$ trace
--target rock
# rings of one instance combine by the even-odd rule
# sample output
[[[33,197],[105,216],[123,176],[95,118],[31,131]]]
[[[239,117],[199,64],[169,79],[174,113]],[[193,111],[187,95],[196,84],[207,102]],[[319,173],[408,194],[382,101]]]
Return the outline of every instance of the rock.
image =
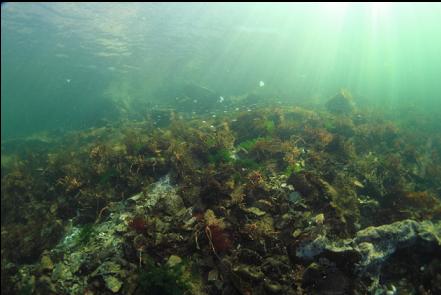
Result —
[[[263,211],[256,207],[251,207],[247,209],[247,211],[259,217],[262,216],[266,214],[267,213]]]
[[[350,281],[348,277],[341,271],[334,266],[325,264],[312,263],[308,266],[303,275],[302,286],[306,291],[307,294],[338,294],[342,295],[350,293]]]
[[[104,281],[107,288],[114,293],[116,293],[121,289],[122,285],[122,283],[117,277],[109,275],[110,276],[103,276]]]
[[[167,263],[167,264],[169,267],[173,267],[181,263],[182,263],[182,258],[178,257],[180,256],[175,255],[171,255],[168,260]]]
[[[185,212],[182,210],[186,210],[184,203],[182,199],[177,193],[177,189],[170,184],[170,179],[169,174],[150,186],[146,194],[146,198],[138,197],[136,200],[142,204],[140,205],[150,211],[162,212],[167,215],[172,216],[177,216],[179,212]]]
[[[302,233],[303,232],[299,229],[297,229],[293,231],[292,236],[294,238],[298,238]]]
[[[50,277],[46,276],[41,276],[36,283],[36,287],[39,293],[44,294],[57,294],[56,289],[53,283],[52,282]]]
[[[197,222],[197,218],[193,216],[186,221],[185,222],[183,226],[183,229],[190,231],[193,231],[195,226]]]
[[[82,253],[77,252],[71,254],[69,264],[69,270],[73,273],[77,272],[78,270],[84,262],[90,264],[90,261],[87,261],[87,259],[84,259]]]
[[[340,115],[347,114],[345,115],[350,114],[354,111],[354,107],[353,100],[351,93],[346,89],[342,89],[326,103],[326,107],[329,112]]]
[[[273,208],[273,204],[269,201],[267,200],[261,199],[257,201],[255,205],[257,208],[263,211],[268,212]]]
[[[169,232],[169,231],[171,224],[166,222],[165,222],[159,218],[155,217],[151,219],[154,221],[156,231],[161,233],[165,233]]]
[[[239,250],[238,255],[239,260],[241,263],[259,265],[262,261],[262,257],[256,252],[252,250],[245,248],[243,248]]]
[[[247,281],[250,281],[257,282],[263,279],[264,275],[260,270],[258,267],[246,266],[247,265],[242,265],[237,267],[236,267],[232,270],[243,279]]]
[[[35,293],[36,283],[36,279],[34,275],[28,275],[28,274],[21,278],[21,279],[17,286],[20,292],[20,294],[33,294]],[[2,284],[2,290],[4,286]]]
[[[129,198],[128,200],[131,200],[137,202],[143,198],[144,198],[144,194],[143,193],[139,193]]]
[[[266,281],[265,280],[264,286],[265,290],[270,293],[273,294],[278,294],[282,292],[282,286],[279,284],[274,282]]]
[[[49,255],[45,254],[44,254],[41,259],[40,262],[40,267],[42,271],[52,271],[54,267],[54,265]]]
[[[413,220],[406,220],[376,227],[369,227],[358,232],[354,240],[355,246],[358,252],[363,256],[359,267],[361,271],[372,271],[377,274],[383,262],[398,249],[416,246],[422,246],[430,244],[441,247],[441,222],[435,223],[428,221],[424,221],[419,223]]]
[[[327,251],[335,253],[342,253],[349,252],[354,250],[351,244],[352,240],[335,241],[331,241],[325,236],[319,236],[311,242],[304,243],[299,246],[296,251],[296,256],[303,259],[310,260],[319,255]]]
[[[177,196],[176,191],[174,191],[167,194],[167,195],[162,202],[158,203],[156,210],[164,212],[166,215],[173,216],[179,216],[181,211],[186,209],[183,202],[182,198],[178,195]]]
[[[64,263],[61,262],[56,264],[54,269],[52,273],[52,280],[55,281],[67,281],[72,279],[73,277],[72,273],[69,269]]]
[[[103,263],[93,272],[92,276],[100,275],[113,274],[120,274],[121,272],[121,266],[118,264],[112,261],[107,261]]]
[[[288,196],[288,201],[293,204],[295,204],[299,203],[303,201],[302,196],[296,191],[291,192]]]
[[[287,183],[293,185],[295,190],[301,194],[301,196],[306,197],[310,196],[312,194],[316,195],[317,194],[317,190],[313,184],[312,184],[310,179],[315,179],[313,175],[309,173],[305,172],[300,172],[302,173],[292,173],[289,178],[288,177]],[[294,194],[292,197],[293,202],[298,200],[296,199],[300,199],[298,195]]]
[[[316,215],[314,219],[315,223],[318,225],[323,225],[325,218],[323,213]]]
[[[119,233],[125,233],[127,230],[127,226],[123,223],[121,223],[115,226],[115,231]]]
[[[210,281],[217,281],[219,278],[219,271],[218,273],[217,269],[213,269],[208,273],[208,277],[207,280]]]
[[[179,96],[173,102],[177,109],[186,112],[194,111],[201,112],[205,112],[214,108],[218,105],[220,95],[212,90],[197,84],[193,83],[187,83],[182,86],[179,92]]]
[[[284,260],[284,256],[273,256],[275,257],[270,257],[266,258],[262,265],[262,270],[265,274],[268,277],[274,280],[280,280],[281,278],[289,273],[291,269],[289,265],[288,266],[289,261],[282,261]]]
[[[337,256],[339,259],[349,261],[355,266],[355,272],[361,277],[371,278],[372,283],[368,290],[372,290],[377,287],[382,266],[388,259],[393,254],[400,249],[414,247],[431,249],[431,251],[441,251],[441,221],[434,223],[427,221],[418,222],[413,220],[404,220],[389,224],[376,227],[371,227],[358,231],[356,235],[353,239],[349,239],[337,241],[330,241],[326,236],[319,236],[311,242],[307,242],[300,245],[296,250],[297,257],[309,260],[325,255],[334,257],[335,261]]]
[[[322,279],[322,275],[321,266],[317,263],[313,262],[306,268],[303,274],[302,282],[303,286],[307,286]]]

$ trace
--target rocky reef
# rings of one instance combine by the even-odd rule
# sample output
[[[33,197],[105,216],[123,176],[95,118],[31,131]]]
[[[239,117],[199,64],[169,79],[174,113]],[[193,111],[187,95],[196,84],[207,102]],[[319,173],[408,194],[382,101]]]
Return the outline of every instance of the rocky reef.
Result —
[[[426,133],[422,127],[419,133],[367,111],[353,108],[349,93],[344,91],[328,103],[328,111],[285,105],[248,105],[231,99],[231,108],[218,113],[188,114],[187,105],[180,110],[155,110],[142,121],[127,121],[56,136],[37,147],[23,138],[19,149],[2,142],[1,207],[2,219],[2,294],[355,294],[436,294],[441,292],[441,149],[440,134]],[[200,90],[200,95],[210,97],[215,94]]]

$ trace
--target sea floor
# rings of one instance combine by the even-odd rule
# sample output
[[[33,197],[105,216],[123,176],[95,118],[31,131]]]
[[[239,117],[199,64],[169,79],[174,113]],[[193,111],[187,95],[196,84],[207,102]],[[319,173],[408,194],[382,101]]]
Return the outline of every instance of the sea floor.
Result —
[[[126,121],[57,136],[49,136],[2,142],[1,195],[1,272],[2,294],[441,294],[441,137],[417,126],[410,128],[374,112],[344,107],[344,102],[335,100],[320,110],[291,106],[232,107],[232,111],[196,115],[167,109],[157,110],[144,120]]]

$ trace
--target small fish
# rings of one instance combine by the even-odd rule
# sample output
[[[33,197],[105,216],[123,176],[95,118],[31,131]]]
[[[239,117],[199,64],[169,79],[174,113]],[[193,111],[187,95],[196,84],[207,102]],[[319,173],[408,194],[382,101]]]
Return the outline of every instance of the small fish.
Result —
[[[265,86],[265,83],[262,81],[259,82],[259,87],[261,87]]]
[[[71,81],[71,79],[65,79],[67,83],[70,83]]]
[[[220,96],[219,98],[219,102],[222,103],[224,101],[224,97]]]

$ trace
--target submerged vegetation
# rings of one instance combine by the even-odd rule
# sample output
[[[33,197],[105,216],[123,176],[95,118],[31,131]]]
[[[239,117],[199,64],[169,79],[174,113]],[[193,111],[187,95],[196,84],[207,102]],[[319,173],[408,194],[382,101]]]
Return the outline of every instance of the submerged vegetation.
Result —
[[[221,294],[223,289],[229,294],[346,294],[365,294],[372,291],[383,294],[399,286],[410,293],[433,294],[441,291],[438,266],[434,261],[440,261],[441,175],[441,138],[439,134],[430,134],[430,143],[423,129],[418,133],[366,111],[355,109],[350,93],[344,89],[325,105],[329,112],[290,106],[271,107],[264,104],[245,111],[236,110],[219,115],[181,116],[174,111],[157,129],[152,115],[143,121],[122,123],[70,133],[35,151],[17,152],[7,148],[8,142],[2,143],[1,193],[2,203],[2,278],[3,294],[81,294]],[[380,245],[399,245],[399,251],[385,254],[371,274],[356,269],[360,263],[370,263],[370,256],[360,257],[356,243],[363,237],[381,250],[369,233],[381,225],[385,236]],[[404,226],[411,224],[421,228],[420,234],[406,238],[408,242],[389,240]],[[399,272],[410,274],[419,254],[421,258],[421,275],[400,279]],[[66,245],[69,223],[78,229],[76,247]],[[409,263],[402,259],[408,251],[412,253]],[[353,240],[351,248],[342,242]],[[181,257],[185,257],[188,264],[181,264]],[[395,269],[391,274],[381,270],[386,269]],[[64,250],[66,258],[55,249]]]
[[[135,294],[170,295],[179,295],[187,293],[191,290],[190,284],[185,280],[189,279],[185,277],[185,266],[180,263],[172,266],[164,264],[165,265],[157,266],[151,262],[145,266],[146,270],[142,270],[139,276],[139,285]]]

